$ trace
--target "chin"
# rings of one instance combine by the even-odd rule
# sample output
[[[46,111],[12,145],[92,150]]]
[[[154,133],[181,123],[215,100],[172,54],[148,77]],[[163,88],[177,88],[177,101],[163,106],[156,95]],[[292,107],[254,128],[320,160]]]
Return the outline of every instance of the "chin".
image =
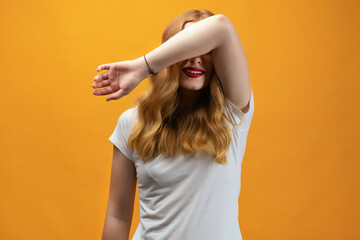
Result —
[[[182,81],[184,82],[180,82],[180,84],[179,84],[181,88],[188,90],[192,90],[194,91],[204,89],[206,87],[203,82],[189,81]]]
[[[200,90],[205,88],[205,86],[201,86],[187,85],[180,85],[180,87],[187,90],[191,90],[195,91]]]

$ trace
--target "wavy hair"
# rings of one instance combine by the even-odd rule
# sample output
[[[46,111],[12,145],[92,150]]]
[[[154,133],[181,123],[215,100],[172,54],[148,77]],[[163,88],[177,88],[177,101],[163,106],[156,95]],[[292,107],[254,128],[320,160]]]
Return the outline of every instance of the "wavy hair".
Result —
[[[225,99],[220,82],[217,77],[215,70],[210,79],[208,86],[203,89],[202,94],[192,107],[190,113],[184,113],[179,111],[179,82],[181,70],[177,64],[174,64],[161,70],[154,75],[150,76],[150,86],[149,91],[138,100],[138,118],[129,137],[129,145],[132,150],[137,150],[139,156],[144,162],[154,158],[161,154],[164,156],[173,156],[177,153],[190,154],[202,153],[211,155],[220,164],[227,164],[226,154],[231,140],[231,132],[226,121],[229,121],[233,126],[237,126],[224,114]],[[187,22],[199,21],[215,14],[207,10],[190,10],[178,16],[168,25],[163,34],[162,39],[162,44],[182,30],[184,26]],[[178,127],[177,120],[181,113],[182,126]]]

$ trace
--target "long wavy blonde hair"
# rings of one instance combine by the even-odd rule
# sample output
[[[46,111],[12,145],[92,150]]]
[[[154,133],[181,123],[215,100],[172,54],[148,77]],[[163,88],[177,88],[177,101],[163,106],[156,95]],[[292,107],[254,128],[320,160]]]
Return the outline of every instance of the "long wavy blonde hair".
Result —
[[[212,155],[217,162],[224,165],[227,161],[226,155],[231,139],[231,132],[226,121],[228,121],[234,126],[236,125],[224,114],[225,99],[220,82],[217,77],[216,72],[214,71],[209,82],[208,86],[203,89],[202,94],[189,113],[184,113],[179,110],[179,82],[181,70],[177,64],[173,64],[150,77],[150,88],[148,92],[138,100],[138,119],[129,137],[129,146],[133,151],[136,149],[140,157],[144,162],[154,158],[160,154],[164,156],[173,156],[179,152],[186,154],[204,153]],[[187,22],[195,22],[213,15],[209,10],[190,10],[175,18],[167,27],[164,32],[162,38],[163,43],[182,30],[184,26]],[[181,115],[182,126],[178,127],[177,119]]]

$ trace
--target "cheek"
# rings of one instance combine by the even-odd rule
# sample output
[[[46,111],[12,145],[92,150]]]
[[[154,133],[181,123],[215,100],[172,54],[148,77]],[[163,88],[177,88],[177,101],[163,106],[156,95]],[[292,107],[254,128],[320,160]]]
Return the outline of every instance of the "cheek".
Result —
[[[207,72],[208,74],[206,75],[210,76],[213,72],[214,70],[214,67],[212,63],[212,61],[207,67]]]
[[[204,59],[204,62],[206,67],[209,72],[213,72],[212,71],[214,68],[213,64],[212,57],[211,55],[207,55]]]
[[[183,71],[182,70],[186,63],[186,61],[182,61],[177,63],[177,68],[178,66],[179,71]]]

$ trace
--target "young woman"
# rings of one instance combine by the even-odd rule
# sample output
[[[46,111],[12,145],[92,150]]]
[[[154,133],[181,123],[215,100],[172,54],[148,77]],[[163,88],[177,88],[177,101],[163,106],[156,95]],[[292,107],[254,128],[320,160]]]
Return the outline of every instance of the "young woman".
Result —
[[[118,99],[129,93],[145,78],[150,77],[150,91],[139,100],[137,107],[126,110],[119,118],[115,130],[109,139],[114,145],[109,199],[102,239],[128,239],[132,218],[136,181],[138,182],[140,209],[140,222],[132,240],[148,239],[165,240],[237,240],[242,239],[238,219],[238,199],[240,191],[241,165],[245,150],[248,133],[254,110],[254,102],[246,56],[240,40],[234,27],[229,19],[220,13],[216,15],[206,10],[190,10],[175,18],[167,27],[162,36],[162,44],[154,50],[135,60],[100,65],[96,71],[109,70],[97,75],[94,80],[94,95],[108,95],[107,100]]]

